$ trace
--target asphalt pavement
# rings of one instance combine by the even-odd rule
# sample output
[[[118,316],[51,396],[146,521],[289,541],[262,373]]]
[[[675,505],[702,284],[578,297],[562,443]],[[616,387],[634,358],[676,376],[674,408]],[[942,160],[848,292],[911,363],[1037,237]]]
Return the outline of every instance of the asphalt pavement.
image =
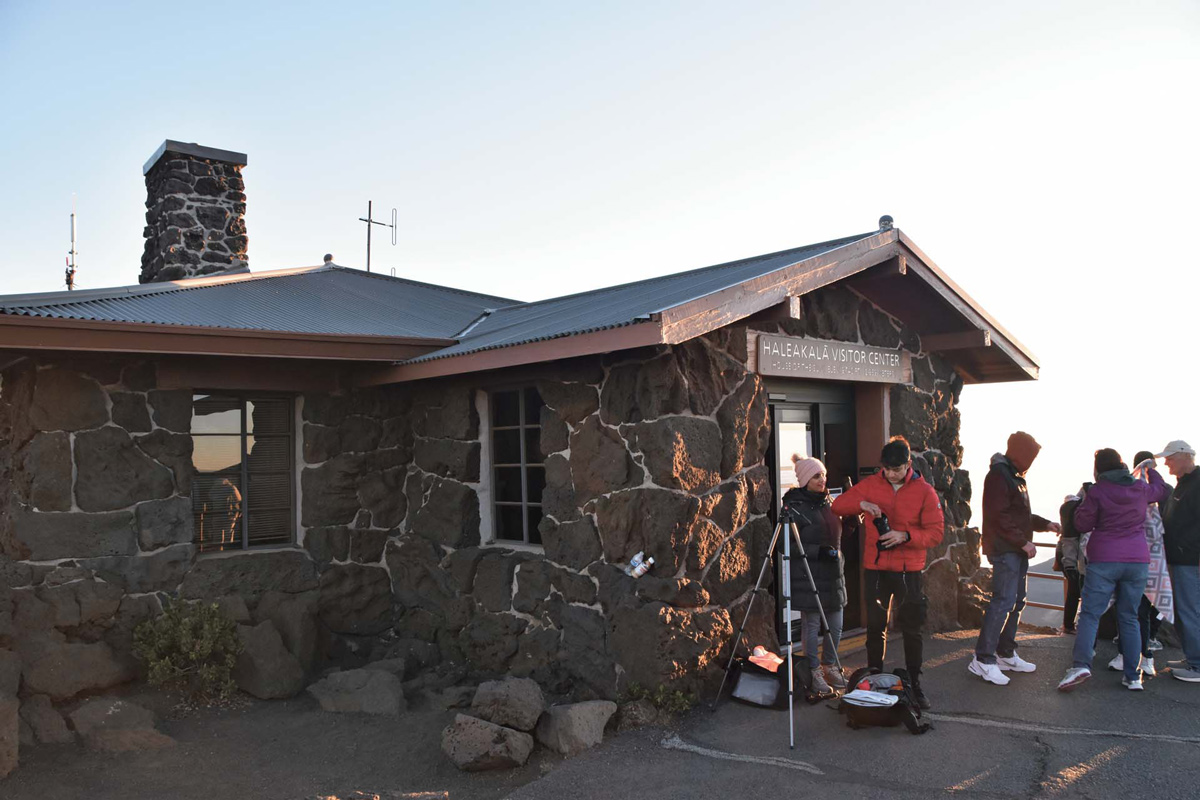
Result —
[[[1006,688],[987,684],[967,672],[976,630],[940,635],[927,642],[925,687],[932,699],[934,730],[915,737],[902,728],[851,730],[828,703],[796,707],[796,746],[788,749],[788,713],[749,707],[725,700],[714,713],[705,706],[692,712],[673,729],[652,728],[615,737],[587,753],[557,764],[549,774],[508,795],[513,800],[629,798],[772,798],[776,797],[919,798],[950,793],[999,798],[1197,798],[1200,755],[1200,686],[1172,679],[1165,671],[1140,693],[1123,689],[1119,674],[1104,668],[1115,651],[1111,643],[1100,643],[1093,679],[1068,695],[1055,690],[1070,660],[1074,637],[1022,633],[1019,652],[1039,666],[1035,673],[1015,675]],[[1170,649],[1157,654],[1160,668],[1181,654]],[[849,668],[863,665],[861,652],[846,659]],[[900,655],[900,641],[892,642],[889,655]]]

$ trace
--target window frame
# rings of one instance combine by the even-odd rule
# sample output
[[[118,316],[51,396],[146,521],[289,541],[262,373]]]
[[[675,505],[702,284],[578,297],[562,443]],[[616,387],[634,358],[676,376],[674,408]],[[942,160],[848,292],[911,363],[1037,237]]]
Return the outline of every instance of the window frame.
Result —
[[[490,506],[490,540],[492,544],[508,546],[522,546],[541,549],[543,545],[538,532],[538,541],[531,541],[531,527],[536,530],[529,522],[530,508],[537,508],[539,512],[538,523],[545,516],[541,499],[535,502],[529,501],[529,472],[531,467],[543,470],[543,493],[545,489],[545,468],[544,459],[535,463],[529,460],[527,430],[538,430],[538,455],[541,459],[540,447],[541,433],[540,409],[546,404],[538,392],[541,403],[538,407],[537,418],[531,420],[527,413],[526,393],[530,391],[537,392],[537,387],[533,382],[495,387],[486,390],[487,404],[487,442]],[[496,431],[518,431],[520,463],[499,462],[496,444]],[[516,393],[518,400],[518,422],[514,425],[495,425],[496,401],[497,395]],[[497,469],[520,469],[521,500],[500,500],[498,489],[500,481]],[[520,508],[523,539],[505,538],[499,535],[501,507]]]
[[[197,396],[223,397],[237,400],[239,404],[240,433],[199,433],[189,430],[189,438],[239,436],[240,467],[239,474],[241,497],[241,512],[238,524],[238,541],[236,546],[203,548],[194,529],[191,544],[196,546],[198,555],[211,555],[298,546],[297,519],[298,506],[297,451],[298,433],[296,396],[288,393],[248,390],[207,389],[197,388],[191,390],[193,407]],[[287,467],[279,472],[287,476],[287,540],[257,544],[250,543],[251,493],[248,439],[256,435],[248,431],[248,405],[257,400],[284,401],[287,405],[283,417],[286,421],[286,429],[283,433],[257,434],[271,438],[282,438],[286,440]],[[193,455],[193,520],[195,512],[195,477],[201,473],[196,469]],[[278,511],[272,508],[264,511]]]

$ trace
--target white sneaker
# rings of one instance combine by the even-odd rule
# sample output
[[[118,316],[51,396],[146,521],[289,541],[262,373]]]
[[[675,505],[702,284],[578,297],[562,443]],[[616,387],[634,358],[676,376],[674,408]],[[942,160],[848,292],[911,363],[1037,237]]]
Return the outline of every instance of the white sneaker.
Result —
[[[1003,657],[997,657],[997,666],[1003,671],[1008,671],[1030,673],[1036,671],[1036,665],[1030,662],[1024,660],[1015,652],[1011,657],[1007,658]]]
[[[1139,679],[1130,680],[1123,677],[1122,680],[1122,684],[1128,689],[1134,691],[1142,691],[1144,688],[1141,680]]]
[[[1108,668],[1113,671],[1121,672],[1124,668],[1123,655],[1119,653],[1108,663]]]
[[[972,673],[991,683],[1001,686],[1007,685],[1010,681],[1009,677],[1003,674],[997,664],[986,664],[979,662],[977,658],[973,658],[967,669]]]
[[[1140,669],[1144,677],[1156,677],[1157,674],[1153,657],[1142,656],[1140,663]]]
[[[1086,681],[1091,678],[1091,670],[1085,667],[1073,667],[1068,669],[1064,677],[1057,686],[1058,690],[1064,692],[1069,692]]]
[[[1148,639],[1148,648],[1151,652],[1155,652],[1163,650],[1163,644],[1159,640],[1155,638]]]

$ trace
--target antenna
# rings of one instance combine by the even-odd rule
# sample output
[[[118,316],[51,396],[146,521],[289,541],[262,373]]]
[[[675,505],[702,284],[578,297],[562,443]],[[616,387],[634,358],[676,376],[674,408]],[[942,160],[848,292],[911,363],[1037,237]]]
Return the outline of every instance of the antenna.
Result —
[[[368,272],[370,272],[371,251],[371,239],[372,225],[378,225],[391,228],[391,242],[394,247],[397,243],[397,223],[398,213],[396,208],[392,209],[390,224],[380,221],[374,220],[372,213],[373,201],[368,201],[368,214],[366,218],[359,218],[359,220],[367,224],[367,250],[366,267]]]
[[[70,216],[71,224],[71,247],[66,262],[65,281],[68,291],[75,289],[75,277],[77,269],[76,258],[77,254],[76,245],[77,232],[76,223],[75,196],[73,193],[72,198],[72,211]]]

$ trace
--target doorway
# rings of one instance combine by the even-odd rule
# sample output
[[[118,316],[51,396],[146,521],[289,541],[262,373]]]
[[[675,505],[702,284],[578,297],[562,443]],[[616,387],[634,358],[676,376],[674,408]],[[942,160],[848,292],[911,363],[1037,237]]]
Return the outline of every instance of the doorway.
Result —
[[[772,432],[767,457],[775,500],[771,513],[772,524],[778,523],[778,506],[783,494],[796,485],[791,456],[795,453],[821,459],[826,465],[829,491],[835,496],[848,487],[857,475],[857,453],[854,423],[854,405],[849,402],[805,402],[792,396],[772,393],[769,407]],[[842,550],[846,560],[845,571],[848,604],[844,612],[843,630],[850,631],[862,627],[865,620],[862,597],[861,555],[862,549],[861,534],[856,519],[843,520]],[[778,618],[781,636],[787,634],[783,629],[780,559],[776,559],[776,607],[781,609]],[[776,550],[782,552],[782,542]]]

